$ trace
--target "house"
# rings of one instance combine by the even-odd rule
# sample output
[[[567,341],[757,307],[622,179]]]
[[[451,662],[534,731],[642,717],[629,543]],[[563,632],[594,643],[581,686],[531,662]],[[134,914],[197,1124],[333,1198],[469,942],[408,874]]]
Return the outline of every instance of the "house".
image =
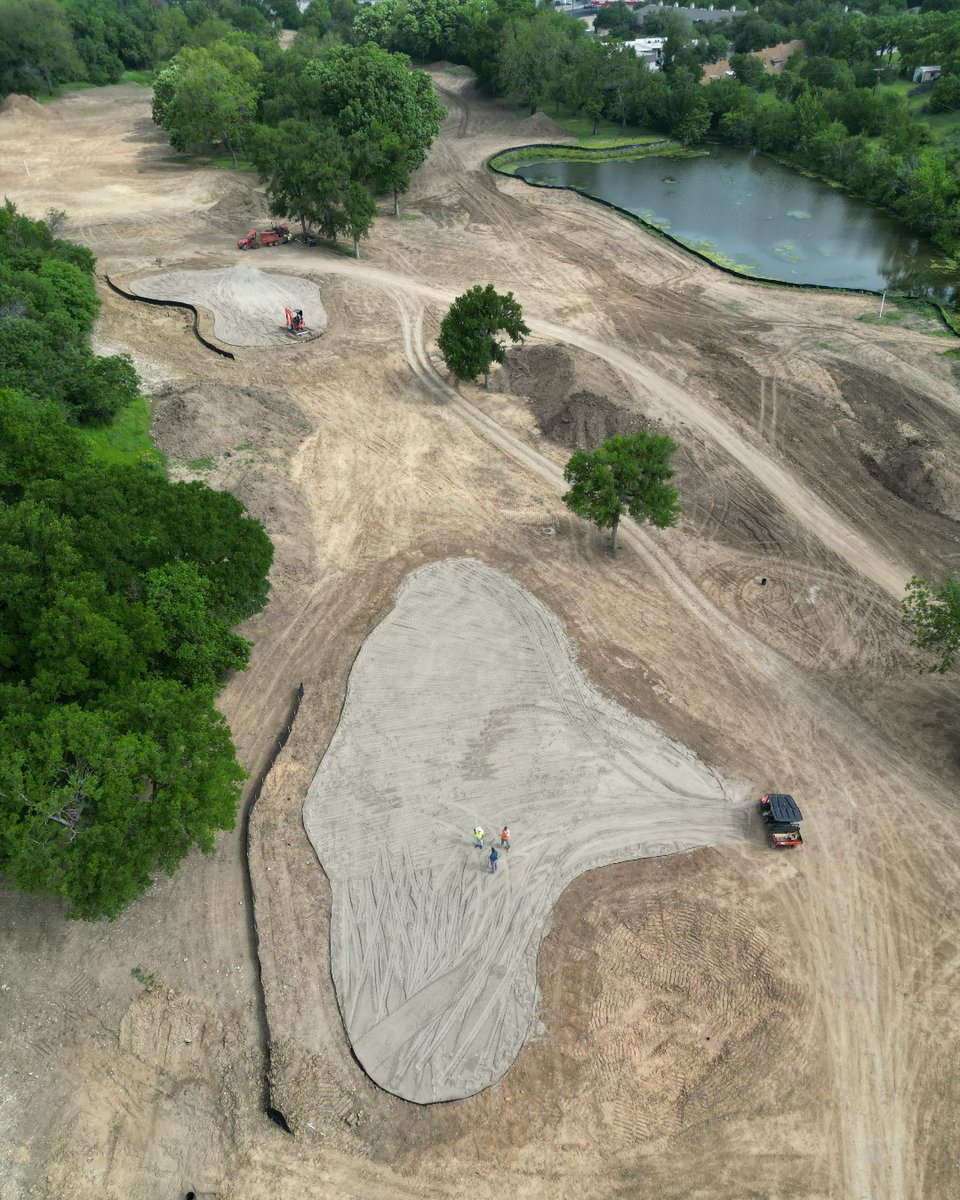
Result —
[[[642,58],[651,69],[659,70],[663,61],[663,48],[667,39],[663,37],[647,37],[624,41],[623,45],[633,51],[638,58]]]
[[[767,75],[777,75],[783,72],[785,64],[796,51],[806,47],[802,38],[793,40],[752,52],[753,56],[762,60]],[[729,61],[725,59],[714,63],[705,64],[701,78],[702,83],[707,84],[713,80],[732,74]]]
[[[942,72],[940,65],[916,66],[913,75],[913,84],[930,84],[939,78]]]

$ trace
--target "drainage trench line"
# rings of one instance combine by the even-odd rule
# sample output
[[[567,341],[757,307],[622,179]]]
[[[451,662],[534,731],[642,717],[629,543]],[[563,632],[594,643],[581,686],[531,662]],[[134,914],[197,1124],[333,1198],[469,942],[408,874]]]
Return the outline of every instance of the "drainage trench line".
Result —
[[[292,1131],[282,1112],[274,1106],[272,1098],[271,1051],[270,1033],[259,948],[260,942],[256,920],[252,879],[249,857],[249,834],[252,814],[263,787],[276,761],[290,736],[305,691],[301,682],[293,696],[286,720],[268,760],[257,778],[241,817],[243,887],[247,916],[247,929],[251,953],[256,965],[256,978],[255,997],[258,1040],[264,1061],[264,1073],[261,1102],[264,1113],[285,1132],[292,1135]]]

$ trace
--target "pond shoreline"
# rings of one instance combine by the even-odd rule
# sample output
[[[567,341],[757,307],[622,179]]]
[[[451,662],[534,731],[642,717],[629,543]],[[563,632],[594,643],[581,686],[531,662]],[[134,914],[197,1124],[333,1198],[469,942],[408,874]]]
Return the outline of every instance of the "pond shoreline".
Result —
[[[504,148],[487,158],[486,166],[491,172],[521,181],[529,187],[571,191],[589,202],[608,208],[636,224],[649,233],[665,240],[713,267],[740,281],[809,291],[880,297],[884,295],[893,303],[898,299],[924,304],[933,310],[945,329],[955,336],[960,336],[960,321],[939,298],[907,292],[789,280],[746,272],[678,237],[659,225],[613,202],[593,194],[574,184],[555,184],[528,180],[507,167],[524,161],[554,159],[561,161],[630,161],[649,157],[676,158],[700,157],[711,154],[708,148],[690,150],[665,140],[607,148],[596,148],[554,143],[534,143]],[[794,164],[765,155],[791,170],[796,170]]]

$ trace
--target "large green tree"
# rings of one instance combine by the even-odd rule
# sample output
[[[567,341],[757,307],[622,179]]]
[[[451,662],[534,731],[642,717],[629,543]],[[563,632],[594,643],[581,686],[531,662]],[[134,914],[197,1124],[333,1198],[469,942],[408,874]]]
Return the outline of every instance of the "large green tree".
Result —
[[[55,85],[78,77],[82,71],[82,64],[75,47],[71,29],[64,10],[53,0],[0,0],[0,95],[14,90],[36,96],[42,89],[51,94]]]
[[[96,462],[54,403],[0,389],[0,659],[0,873],[16,887],[61,896],[73,917],[114,916],[146,888],[157,871],[172,871],[192,847],[210,851],[215,831],[232,827],[243,772],[237,763],[225,723],[214,707],[216,688],[225,671],[245,666],[249,648],[231,626],[263,604],[271,555],[269,540],[233,497],[196,484],[170,484],[158,474]]]
[[[459,380],[473,380],[482,372],[485,386],[489,385],[489,371],[492,363],[504,361],[505,347],[497,334],[505,332],[514,343],[521,342],[530,331],[523,320],[521,307],[511,292],[504,294],[497,293],[492,284],[474,286],[455,300],[441,323],[438,345],[448,368]]]
[[[278,98],[281,104],[293,105],[304,119],[321,126],[331,121],[345,143],[359,149],[364,142],[372,148],[369,156],[361,152],[355,155],[359,166],[368,161],[373,164],[366,174],[358,174],[358,182],[394,192],[395,210],[399,214],[398,195],[409,186],[409,175],[422,164],[447,112],[437,98],[429,77],[423,71],[411,71],[405,57],[387,52],[373,44],[336,47],[323,57],[308,62],[301,77],[292,80],[287,95]]]
[[[671,465],[677,446],[669,437],[640,431],[632,435],[612,437],[592,451],[576,451],[569,460],[563,474],[571,488],[562,498],[568,507],[579,516],[611,531],[611,549],[616,552],[618,528],[625,512],[638,522],[646,521],[659,529],[675,525],[681,510],[675,489],[667,482],[676,474]]]
[[[924,672],[945,673],[953,667],[960,651],[960,573],[954,571],[938,585],[933,585],[919,577],[915,577],[908,583],[902,607],[904,619],[912,632],[914,644],[925,656],[917,668]]]
[[[154,90],[153,121],[166,130],[175,149],[182,151],[196,151],[221,142],[230,154],[235,168],[238,161],[237,152],[246,142],[254,121],[260,92],[261,64],[253,53],[231,41],[221,40],[206,48],[185,48],[158,76]]]
[[[368,235],[375,215],[375,205],[366,187],[353,177],[354,162],[334,124],[328,121],[320,125],[289,119],[281,122],[278,127],[260,127],[253,142],[252,155],[265,186],[271,212],[278,217],[291,217],[300,221],[304,235],[314,227],[326,238],[335,241],[341,232],[353,238],[355,254],[359,257],[359,239]]]

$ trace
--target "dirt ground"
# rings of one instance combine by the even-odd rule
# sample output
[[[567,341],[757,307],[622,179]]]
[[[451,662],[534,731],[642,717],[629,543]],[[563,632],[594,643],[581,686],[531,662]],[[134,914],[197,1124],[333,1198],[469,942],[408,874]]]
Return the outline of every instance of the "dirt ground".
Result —
[[[960,397],[947,342],[929,330],[864,324],[871,300],[782,290],[733,280],[586,200],[486,174],[483,162],[497,148],[552,136],[547,118],[523,120],[475,94],[463,75],[436,73],[450,116],[397,221],[383,213],[360,262],[323,248],[277,248],[269,268],[318,285],[329,322],[321,340],[222,360],[195,341],[183,314],[133,304],[104,289],[97,344],[128,351],[157,392],[156,435],[178,476],[198,475],[241,496],[279,544],[270,605],[243,630],[255,642],[250,670],[230,679],[221,702],[251,777],[261,774],[301,681],[301,713],[250,817],[248,893],[242,825],[111,925],[67,925],[52,902],[4,894],[0,955],[0,1195],[4,1198],[305,1197],[595,1197],[727,1200],[732,1197],[943,1200],[959,1195],[960,866],[950,847],[957,786],[957,680],[917,676],[896,614],[903,583],[914,569],[936,576],[957,563]],[[807,817],[803,851],[776,857],[753,827],[743,843],[582,874],[561,896],[539,959],[542,1033],[497,1086],[461,1103],[416,1107],[375,1089],[350,1055],[328,971],[330,892],[302,826],[302,799],[337,725],[352,660],[412,567],[450,556],[472,556],[513,576],[560,618],[593,685],[751,791],[792,790]],[[1,190],[31,215],[66,209],[68,234],[93,248],[101,270],[119,278],[237,266],[235,239],[265,215],[252,178],[179,164],[149,120],[149,92],[119,87],[79,92],[41,111],[21,102],[0,112]],[[680,445],[681,526],[657,536],[626,530],[618,559],[560,504],[562,466],[572,444],[638,424],[669,431]],[[433,344],[445,304],[464,287],[487,280],[516,293],[534,334],[490,389],[450,388]],[[292,1134],[264,1115],[267,1069],[272,1100]]]

